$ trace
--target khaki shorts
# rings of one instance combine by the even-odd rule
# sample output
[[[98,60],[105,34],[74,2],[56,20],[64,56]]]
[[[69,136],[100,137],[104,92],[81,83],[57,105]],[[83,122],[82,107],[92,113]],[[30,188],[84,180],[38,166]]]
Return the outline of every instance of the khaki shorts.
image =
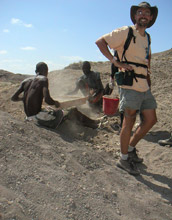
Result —
[[[148,91],[144,92],[140,92],[133,90],[120,88],[120,101],[119,110],[120,112],[124,112],[126,108],[127,109],[137,110],[140,112],[147,109],[155,109],[157,108],[157,104],[155,99],[153,95],[152,94],[150,88]]]

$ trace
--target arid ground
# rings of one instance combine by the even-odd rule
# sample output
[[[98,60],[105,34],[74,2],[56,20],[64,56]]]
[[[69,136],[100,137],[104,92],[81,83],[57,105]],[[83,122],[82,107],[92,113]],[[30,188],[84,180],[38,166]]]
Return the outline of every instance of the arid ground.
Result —
[[[29,75],[14,74],[4,70],[0,70],[0,188],[0,219],[7,220],[172,220],[172,149],[169,145],[163,147],[158,144],[158,140],[168,138],[172,129],[172,53],[172,49],[152,55],[152,91],[157,101],[158,105],[157,112],[158,122],[138,145],[139,155],[144,158],[144,163],[138,166],[142,175],[135,177],[116,167],[116,163],[119,158],[119,130],[114,128],[114,124],[119,124],[119,116],[118,112],[112,117],[107,117],[107,121],[102,129],[95,129],[87,128],[70,121],[66,121],[55,130],[49,130],[44,128],[38,127],[30,122],[26,122],[22,103],[18,102],[11,102],[10,98],[19,85],[21,81]],[[55,98],[61,101],[67,100],[76,97],[82,97],[80,93],[73,97],[65,95],[74,88],[76,79],[82,74],[81,63],[74,63],[62,70],[50,72],[48,76],[49,80],[50,94]],[[95,63],[91,62],[93,71],[100,71],[104,86],[108,81],[110,72],[110,62],[99,62]],[[103,116],[103,113],[93,112],[86,104],[78,107],[82,112],[95,119]],[[113,95],[118,96],[117,87],[115,87]],[[139,117],[136,122],[139,123]]]

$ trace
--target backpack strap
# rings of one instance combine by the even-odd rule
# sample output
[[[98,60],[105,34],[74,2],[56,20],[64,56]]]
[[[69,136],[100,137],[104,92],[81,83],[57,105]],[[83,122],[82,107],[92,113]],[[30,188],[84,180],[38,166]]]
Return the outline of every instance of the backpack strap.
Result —
[[[111,67],[111,75],[110,75],[112,79],[113,79],[116,72],[118,72],[118,67],[116,67],[112,62]],[[117,51],[115,49],[114,53],[114,57],[116,57],[116,60],[119,61],[120,61],[119,58]]]
[[[123,63],[131,64],[137,66],[135,67],[140,67],[147,68],[147,65],[139,63],[128,61],[123,61]]]
[[[151,41],[150,39],[150,35],[145,31],[145,33],[147,37],[148,43],[148,47],[146,57],[147,61],[149,58],[149,54]]]
[[[143,64],[132,62],[128,61],[125,56],[125,51],[126,53],[125,47],[124,49],[121,60],[123,59],[123,56],[125,60],[124,63],[132,64],[138,67],[139,66],[144,68],[148,68],[148,66]],[[150,36],[145,30],[146,37],[147,35],[148,46],[146,56],[145,58],[148,60],[149,60],[150,44],[151,44]],[[129,43],[130,43],[133,36],[134,42],[135,44],[135,36],[133,34],[133,29],[130,27],[128,27],[132,29],[131,36],[128,37],[130,37],[129,40],[130,40]],[[128,45],[127,50],[129,46],[130,45]],[[127,43],[128,38],[126,41]],[[128,34],[129,36],[129,33]]]
[[[132,39],[133,37],[135,43],[135,36],[133,34],[133,30],[131,26],[128,26],[129,29],[126,41],[125,40],[124,48],[121,60],[122,60],[125,54],[125,53],[129,46]],[[118,72],[118,67],[117,67],[113,64],[111,64],[111,77],[114,78],[115,73]],[[117,61],[120,61],[117,51],[115,49],[114,53],[114,57],[116,57]]]
[[[122,60],[125,54],[125,53],[129,46],[133,37],[135,43],[135,36],[133,34],[133,30],[131,26],[129,26],[129,29],[127,38],[124,45],[124,50],[123,51],[121,60]]]

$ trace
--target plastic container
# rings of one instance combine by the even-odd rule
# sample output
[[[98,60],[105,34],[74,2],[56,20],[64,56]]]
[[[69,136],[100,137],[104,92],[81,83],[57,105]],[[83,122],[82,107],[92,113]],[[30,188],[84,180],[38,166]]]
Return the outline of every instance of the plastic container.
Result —
[[[112,116],[117,112],[119,103],[119,99],[117,98],[112,98],[103,96],[103,110],[104,114],[109,115],[107,116]]]

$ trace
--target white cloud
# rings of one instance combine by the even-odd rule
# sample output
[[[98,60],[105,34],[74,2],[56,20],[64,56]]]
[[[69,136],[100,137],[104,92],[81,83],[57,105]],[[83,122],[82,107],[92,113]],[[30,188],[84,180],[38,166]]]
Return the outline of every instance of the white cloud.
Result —
[[[1,49],[0,54],[7,54],[7,51],[6,50],[2,50]]]
[[[11,21],[12,24],[20,24],[21,22],[21,20],[20,19],[12,18]]]
[[[27,46],[26,47],[22,47],[19,49],[24,50],[32,51],[30,50],[36,50],[36,48],[35,47]]]
[[[23,21],[17,18],[12,18],[11,21],[12,24],[17,25],[21,25],[25,27],[30,28],[34,26],[31,24],[27,24],[23,22]]]
[[[7,29],[4,29],[3,31],[4,33],[8,33],[11,32]]]
[[[31,24],[22,24],[26,27],[29,28],[33,27],[33,25]]]

